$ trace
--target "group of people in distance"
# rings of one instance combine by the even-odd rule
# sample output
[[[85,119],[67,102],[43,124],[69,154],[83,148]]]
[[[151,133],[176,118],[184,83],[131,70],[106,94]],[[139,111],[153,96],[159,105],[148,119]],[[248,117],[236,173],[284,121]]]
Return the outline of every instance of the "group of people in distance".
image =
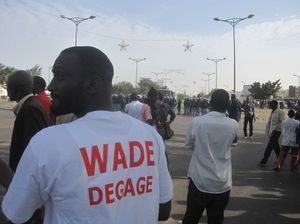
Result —
[[[113,66],[108,57],[97,48],[85,46],[64,49],[55,61],[53,68],[53,78],[48,87],[52,98],[51,102],[46,99],[43,91],[46,87],[37,89],[33,87],[34,81],[25,71],[17,71],[8,77],[8,94],[11,100],[18,101],[14,110],[16,117],[11,143],[9,167],[0,159],[0,183],[8,188],[3,200],[2,209],[7,218],[14,223],[44,223],[49,224],[78,223],[102,223],[115,224],[122,223],[139,224],[146,223],[153,224],[160,220],[166,220],[170,217],[173,186],[168,167],[168,160],[164,142],[168,125],[175,119],[175,112],[162,100],[162,96],[153,87],[148,91],[146,103],[138,102],[136,93],[131,94],[131,102],[125,106],[125,113],[113,110],[112,93]],[[232,184],[231,152],[230,147],[237,137],[239,117],[231,114],[227,117],[227,110],[234,110],[233,97],[230,104],[229,94],[224,89],[216,89],[212,95],[209,103],[210,111],[204,116],[198,116],[193,119],[187,130],[185,148],[194,149],[188,171],[189,181],[186,210],[182,223],[187,224],[197,224],[206,208],[208,223],[216,224],[223,223],[225,209],[229,201]],[[274,148],[275,136],[278,127],[276,121],[278,115],[274,104],[272,115],[269,121],[270,149]],[[73,113],[77,118],[72,122],[55,125],[55,117]],[[280,159],[278,163],[278,168],[283,163]],[[285,148],[281,158],[283,158],[287,149]],[[253,133],[250,129],[250,138]]]
[[[290,109],[288,112],[288,117],[285,121],[285,114],[279,106],[279,101],[273,100],[269,102],[269,108],[271,109],[271,113],[268,119],[266,126],[266,133],[269,137],[269,140],[265,149],[263,157],[259,162],[259,166],[264,167],[268,160],[272,151],[274,151],[277,158],[276,165],[273,170],[278,171],[282,168],[284,160],[287,156],[289,150],[291,150],[292,155],[291,160],[290,170],[293,171],[297,170],[298,166],[299,154],[300,130],[299,120],[295,120],[296,113],[294,109]],[[231,102],[228,111],[228,116],[233,119],[239,122],[241,116],[241,112],[244,112],[244,126],[243,124],[244,138],[246,139],[248,138],[253,139],[253,123],[257,117],[255,115],[254,104],[247,98],[241,105],[233,93],[231,97]],[[233,140],[233,145],[237,145],[237,137]],[[249,123],[249,135],[247,134],[247,127]],[[282,137],[280,142],[280,137]]]

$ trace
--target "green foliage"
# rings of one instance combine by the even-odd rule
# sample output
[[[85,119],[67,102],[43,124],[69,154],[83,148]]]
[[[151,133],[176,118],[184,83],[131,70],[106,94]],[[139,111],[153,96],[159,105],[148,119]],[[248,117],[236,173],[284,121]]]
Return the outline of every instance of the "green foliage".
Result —
[[[275,97],[276,99],[277,94],[281,88],[281,86],[280,79],[277,80],[273,82],[269,81],[265,83],[261,84],[260,82],[255,82],[251,85],[251,89],[249,90],[252,94],[254,99],[269,99],[272,95],[274,99]]]
[[[177,94],[177,98],[178,98],[182,100],[187,99],[185,98],[190,98],[188,97],[190,96],[184,93],[179,93]]]
[[[0,63],[0,83],[5,89],[6,87],[7,76],[14,72],[16,69],[12,67],[4,66],[4,65]]]
[[[42,71],[42,67],[40,65],[36,65],[31,68],[26,70],[27,72],[33,76],[41,76],[42,74],[41,75]]]
[[[113,93],[119,94],[123,94],[125,95],[130,94],[135,91],[135,89],[133,85],[130,82],[124,81],[117,83],[114,85],[113,86]]]
[[[141,78],[139,83],[138,84],[139,88],[138,89],[138,93],[142,95],[146,95],[150,88],[153,87],[156,89],[162,88],[155,82],[154,82],[149,78]]]

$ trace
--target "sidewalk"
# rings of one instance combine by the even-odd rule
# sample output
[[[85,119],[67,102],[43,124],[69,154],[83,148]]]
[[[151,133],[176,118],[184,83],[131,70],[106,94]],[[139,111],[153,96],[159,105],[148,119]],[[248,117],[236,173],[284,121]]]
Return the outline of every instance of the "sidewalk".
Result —
[[[0,109],[8,110],[12,110],[12,109],[16,104],[16,103],[14,100],[13,102],[8,100],[2,99],[0,97]]]

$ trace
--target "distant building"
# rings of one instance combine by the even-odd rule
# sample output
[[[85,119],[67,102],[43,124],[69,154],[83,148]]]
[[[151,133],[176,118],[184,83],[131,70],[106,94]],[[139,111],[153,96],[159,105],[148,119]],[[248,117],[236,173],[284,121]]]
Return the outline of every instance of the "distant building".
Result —
[[[295,98],[296,96],[296,87],[294,86],[289,86],[288,93],[288,97],[291,98]]]
[[[243,97],[251,96],[252,94],[250,91],[250,90],[252,86],[253,85],[244,85],[243,88]]]

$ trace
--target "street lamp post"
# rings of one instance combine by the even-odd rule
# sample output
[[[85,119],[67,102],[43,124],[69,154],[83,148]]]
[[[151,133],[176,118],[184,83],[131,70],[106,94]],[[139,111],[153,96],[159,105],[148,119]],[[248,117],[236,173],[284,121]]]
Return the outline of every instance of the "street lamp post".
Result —
[[[207,86],[208,90],[208,95],[210,91],[210,79],[211,81],[210,76],[216,73],[212,72],[214,73],[204,73],[203,71],[203,75],[206,75],[207,77],[208,86],[207,84],[208,88]]]
[[[220,59],[214,59],[206,58],[207,60],[215,62],[215,73],[216,75],[215,86],[216,90],[218,85],[217,82],[217,63],[223,60],[226,60],[225,56],[224,58]]]
[[[146,58],[132,58],[130,57],[128,58],[136,63],[136,69],[135,84],[135,88],[137,88],[137,84],[138,70],[138,63],[142,61],[146,60]]]
[[[300,94],[300,90],[299,92],[300,88],[300,75],[293,74],[294,77],[297,77],[298,81],[297,92],[299,94],[297,94],[299,98]]]
[[[205,91],[207,95],[208,93],[207,94],[208,90],[207,92],[208,87],[208,83],[210,79],[200,79],[205,82]]]
[[[298,78],[298,89],[300,86],[300,75],[298,75],[294,74],[293,76]]]
[[[246,19],[249,19],[255,16],[252,14],[251,14],[246,17],[240,18],[234,18],[224,19],[220,19],[217,17],[213,19],[216,21],[220,21],[225,22],[231,25],[233,29],[233,43],[234,59],[234,94],[236,90],[236,60],[235,43],[235,26],[240,22]]]
[[[60,15],[61,18],[66,19],[71,21],[76,25],[75,38],[75,46],[77,46],[77,39],[78,25],[82,22],[89,19],[95,19],[96,17],[92,15],[88,17],[84,18],[80,17],[67,17],[63,15]]]
[[[151,73],[156,75],[156,84],[158,80],[157,78],[159,74],[160,75],[164,73],[162,72],[151,72]]]

